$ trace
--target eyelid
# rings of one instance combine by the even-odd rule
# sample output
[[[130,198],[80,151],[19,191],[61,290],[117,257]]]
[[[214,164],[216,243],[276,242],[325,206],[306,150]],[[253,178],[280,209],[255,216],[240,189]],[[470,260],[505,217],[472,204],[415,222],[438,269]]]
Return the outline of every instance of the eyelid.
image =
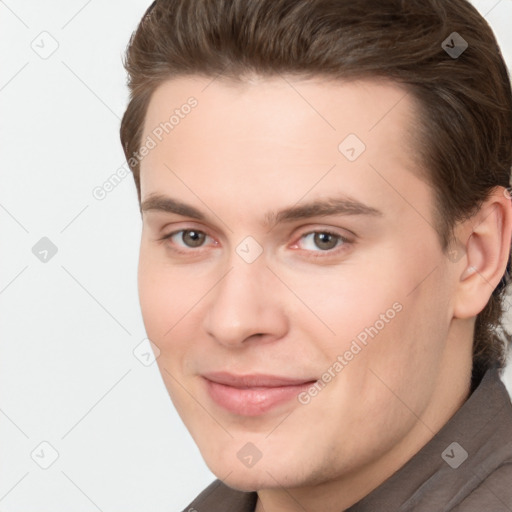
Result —
[[[310,234],[315,233],[325,233],[333,235],[339,237],[347,242],[355,242],[358,237],[354,232],[345,228],[341,228],[332,226],[318,225],[309,226],[300,228],[298,231],[298,234],[294,235],[294,240],[298,241],[303,237]]]
[[[319,256],[323,254],[326,256],[333,255],[342,250],[344,246],[350,245],[354,243],[350,238],[338,232],[334,229],[326,228],[318,228],[314,229],[310,229],[301,233],[295,240],[291,246],[292,249],[302,250],[309,253],[321,253],[319,254],[315,254],[315,256]],[[305,249],[301,249],[298,245],[301,240],[307,236],[318,233],[331,235],[338,239],[342,243],[340,243],[333,248],[324,250],[320,249],[316,250]]]
[[[163,233],[167,229],[172,229],[168,233],[162,234],[159,239],[160,240],[167,238],[173,235],[182,231],[197,231],[203,233],[211,238],[216,238],[211,235],[208,227],[197,221],[182,221],[178,222],[167,223],[160,228],[156,228]]]

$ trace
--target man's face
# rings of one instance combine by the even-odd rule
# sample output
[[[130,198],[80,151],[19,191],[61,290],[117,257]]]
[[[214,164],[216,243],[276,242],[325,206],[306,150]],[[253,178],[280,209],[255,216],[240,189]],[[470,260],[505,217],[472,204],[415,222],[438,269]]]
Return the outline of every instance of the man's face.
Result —
[[[307,485],[350,474],[393,451],[410,449],[414,439],[432,437],[427,418],[441,391],[437,388],[448,364],[446,348],[452,318],[453,266],[443,255],[433,226],[433,190],[418,177],[408,139],[414,108],[411,98],[395,85],[370,81],[351,82],[303,81],[279,78],[255,80],[244,86],[205,78],[189,77],[167,81],[156,90],[148,108],[142,141],[155,140],[141,164],[141,202],[159,195],[192,207],[194,211],[156,208],[156,201],[144,211],[139,270],[139,294],[147,336],[161,350],[157,362],[172,401],[212,471],[229,485],[242,489]],[[236,377],[271,375],[290,381],[242,379],[226,387],[226,374]],[[177,108],[179,113],[167,135],[161,128]],[[193,108],[181,108],[191,96],[198,102]]]

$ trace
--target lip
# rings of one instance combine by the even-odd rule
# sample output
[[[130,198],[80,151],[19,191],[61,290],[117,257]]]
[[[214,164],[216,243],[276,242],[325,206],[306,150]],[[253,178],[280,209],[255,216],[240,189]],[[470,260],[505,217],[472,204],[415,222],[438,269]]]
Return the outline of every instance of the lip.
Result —
[[[317,379],[297,379],[285,377],[261,374],[241,375],[233,375],[226,372],[215,372],[202,375],[206,383],[208,393],[213,401],[231,413],[244,416],[255,416],[263,414],[275,407],[296,397],[301,392],[308,388]]]

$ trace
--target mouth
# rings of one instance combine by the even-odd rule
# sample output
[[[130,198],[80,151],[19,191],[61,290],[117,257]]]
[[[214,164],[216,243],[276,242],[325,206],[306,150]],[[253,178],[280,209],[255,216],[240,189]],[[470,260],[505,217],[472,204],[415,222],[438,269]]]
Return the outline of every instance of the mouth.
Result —
[[[236,376],[225,372],[202,374],[209,396],[215,403],[231,413],[243,416],[256,416],[264,414],[279,405],[296,398],[298,394],[304,391],[316,381],[316,379],[296,379],[278,376],[258,374]]]

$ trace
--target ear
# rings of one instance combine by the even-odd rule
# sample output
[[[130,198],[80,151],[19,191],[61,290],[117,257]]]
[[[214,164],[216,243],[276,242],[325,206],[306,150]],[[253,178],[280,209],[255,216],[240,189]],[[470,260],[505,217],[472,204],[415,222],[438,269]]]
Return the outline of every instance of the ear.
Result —
[[[459,234],[457,238],[462,241],[466,255],[457,262],[457,287],[454,304],[454,318],[470,318],[479,314],[485,307],[492,293],[499,283],[506,269],[511,247],[512,227],[512,200],[508,190],[501,186],[493,189],[492,193],[474,216],[462,223],[457,230]]]

